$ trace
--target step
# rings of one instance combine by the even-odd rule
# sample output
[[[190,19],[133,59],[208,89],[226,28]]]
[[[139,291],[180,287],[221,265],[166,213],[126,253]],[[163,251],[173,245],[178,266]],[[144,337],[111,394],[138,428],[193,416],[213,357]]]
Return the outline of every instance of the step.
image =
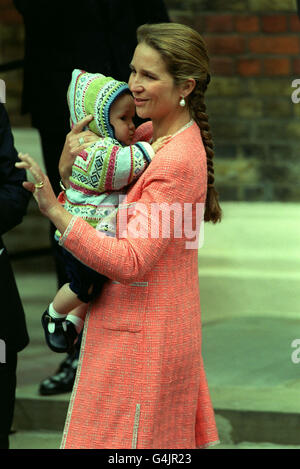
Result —
[[[273,399],[280,401],[280,396],[283,402],[298,399],[299,395],[299,389],[284,395],[278,391],[274,393],[272,388],[268,389],[263,389],[259,392],[252,388],[239,389],[232,387],[225,387],[211,389],[211,395],[214,406],[220,439],[223,444],[231,445],[247,441],[251,443],[270,443],[280,445],[300,445],[300,410],[287,411],[283,404],[282,409],[272,410],[272,406],[265,405],[265,409],[258,409],[263,402],[268,402],[268,396],[273,395]],[[38,396],[35,387],[27,386],[18,390],[15,409],[14,426],[18,431],[27,431],[58,432],[62,433],[69,403],[70,394],[65,394],[54,396]],[[258,410],[253,407],[257,406]]]
[[[14,450],[27,449],[59,449],[62,436],[60,432],[30,431],[18,431],[10,436],[10,449]],[[227,443],[221,444],[207,448],[212,450],[219,449],[223,450],[232,449],[236,449],[240,450],[245,449],[260,449],[264,450],[269,449],[273,450],[276,449],[300,449],[300,446],[286,445],[279,445],[268,442],[263,443],[241,442],[243,443],[231,444]],[[198,456],[194,455],[193,458]]]
[[[39,431],[16,431],[15,433],[11,434],[9,439],[10,443],[10,449],[14,450],[25,449],[59,449],[62,437],[61,432]]]
[[[68,408],[70,397],[70,393],[63,394],[52,396],[39,396],[36,384],[17,388],[14,419],[14,428],[21,430],[29,430],[33,431],[42,430],[63,432],[63,430]]]

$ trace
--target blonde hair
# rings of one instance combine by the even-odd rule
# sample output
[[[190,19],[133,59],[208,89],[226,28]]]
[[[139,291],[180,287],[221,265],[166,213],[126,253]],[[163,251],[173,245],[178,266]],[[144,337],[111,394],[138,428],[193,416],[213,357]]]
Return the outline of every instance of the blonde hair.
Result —
[[[144,43],[158,51],[165,63],[168,71],[173,78],[175,85],[182,85],[187,79],[192,78],[196,81],[196,85],[193,91],[186,99],[190,112],[200,129],[202,138],[206,153],[207,161],[207,193],[204,220],[214,222],[221,221],[222,213],[218,200],[218,193],[215,188],[214,183],[214,169],[213,160],[214,154],[212,136],[208,122],[208,117],[204,100],[204,95],[210,80],[209,65],[209,59],[205,43],[200,34],[191,28],[185,25],[173,23],[162,23],[158,24],[147,24],[140,26],[137,30],[137,37],[138,43]]]

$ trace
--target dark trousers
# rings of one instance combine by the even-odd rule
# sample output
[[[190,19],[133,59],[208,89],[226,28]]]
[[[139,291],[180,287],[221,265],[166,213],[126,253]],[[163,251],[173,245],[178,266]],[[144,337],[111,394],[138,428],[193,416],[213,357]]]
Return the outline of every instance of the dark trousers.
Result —
[[[17,356],[17,352],[6,350],[6,363],[0,363],[0,449],[9,449],[9,432],[10,432],[13,419],[15,402],[16,378]]]

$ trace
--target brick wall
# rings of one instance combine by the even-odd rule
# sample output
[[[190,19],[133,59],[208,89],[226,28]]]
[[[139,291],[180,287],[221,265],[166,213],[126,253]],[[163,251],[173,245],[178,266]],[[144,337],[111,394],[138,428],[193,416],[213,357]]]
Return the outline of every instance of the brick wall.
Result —
[[[300,153],[299,149],[300,127],[300,104],[293,104],[291,97],[294,90],[291,86],[293,80],[300,77],[300,21],[296,12],[296,1],[292,0],[214,0],[185,2],[185,7],[180,10],[182,2],[167,1],[173,20],[191,25],[204,35],[210,53],[213,76],[207,95],[207,109],[214,138],[215,148],[215,167],[217,184],[222,198],[228,200],[263,200],[300,201]]]
[[[165,0],[172,20],[190,25],[203,35],[207,43],[211,58],[212,80],[207,93],[207,108],[214,137],[216,181],[223,200],[267,200],[298,201],[300,197],[300,160],[299,155],[300,119],[300,105],[292,102],[292,81],[300,76],[300,21],[296,13],[296,0]],[[21,18],[13,8],[11,0],[0,0],[0,63],[22,57],[23,51],[23,30]],[[20,116],[21,71],[13,71],[2,76],[7,82],[7,105],[13,125],[28,125],[29,119]]]

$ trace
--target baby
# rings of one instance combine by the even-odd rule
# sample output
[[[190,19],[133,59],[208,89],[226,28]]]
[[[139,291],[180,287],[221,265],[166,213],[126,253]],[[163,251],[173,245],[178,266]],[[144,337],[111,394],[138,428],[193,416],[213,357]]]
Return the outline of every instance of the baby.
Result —
[[[156,152],[168,141],[170,137],[162,137],[151,145],[146,142],[138,142],[131,146],[135,130],[133,119],[135,112],[135,105],[127,84],[99,74],[93,74],[77,69],[73,71],[67,97],[70,113],[71,126],[90,114],[94,116],[88,127],[99,136],[99,140],[91,145],[77,156],[72,167],[72,174],[70,178],[70,186],[60,198],[63,202],[65,209],[74,215],[84,218],[89,224],[111,236],[115,236],[115,228],[116,212],[120,196],[125,193],[124,188],[138,178],[147,167]],[[71,282],[61,287],[54,299],[42,316],[42,320],[46,341],[51,350],[58,352],[71,352],[83,325],[88,303],[98,295],[106,278],[80,262],[66,250],[62,248],[66,271]],[[60,238],[60,233],[56,232],[56,238]]]

